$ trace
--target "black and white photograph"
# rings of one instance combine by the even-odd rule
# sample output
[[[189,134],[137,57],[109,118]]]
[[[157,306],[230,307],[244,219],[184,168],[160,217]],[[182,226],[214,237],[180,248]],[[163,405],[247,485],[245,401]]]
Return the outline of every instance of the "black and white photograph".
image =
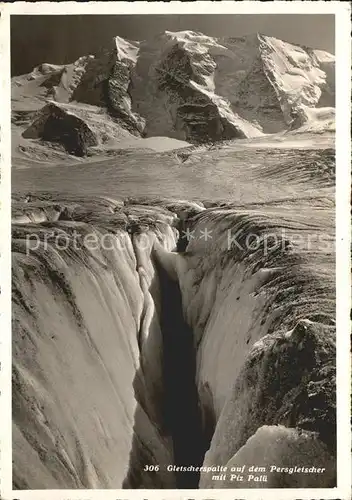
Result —
[[[237,13],[181,13],[157,13],[101,14],[97,2],[95,14],[38,12],[10,14],[11,116],[11,334],[12,499],[22,499],[21,492],[63,490],[62,499],[72,498],[64,492],[76,490],[81,499],[95,498],[82,490],[126,490],[114,498],[129,498],[129,490],[146,490],[140,498],[148,499],[148,491],[162,490],[191,490],[182,499],[193,498],[192,490],[233,490],[231,498],[248,498],[242,491],[273,490],[302,489],[292,499],[303,498],[304,489],[328,491],[306,498],[348,498],[334,495],[338,484],[336,340],[351,333],[337,326],[336,258],[336,174],[335,65],[336,15],[329,13]],[[201,498],[221,499],[221,493],[208,491]]]

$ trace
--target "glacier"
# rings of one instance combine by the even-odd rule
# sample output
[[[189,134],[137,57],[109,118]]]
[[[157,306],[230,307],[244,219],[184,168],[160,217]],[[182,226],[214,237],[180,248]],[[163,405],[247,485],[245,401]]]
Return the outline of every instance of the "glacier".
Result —
[[[13,489],[105,489],[330,488],[336,486],[336,410],[335,247],[334,56],[326,52],[292,44],[263,34],[218,39],[195,31],[163,32],[143,42],[116,37],[94,54],[86,54],[68,65],[40,64],[29,74],[12,77],[12,223]],[[265,469],[268,479],[262,482],[232,480],[230,470],[254,467]],[[321,473],[288,473],[296,466],[325,470]],[[228,470],[221,478],[209,471],[214,467]],[[269,472],[273,464],[284,469],[280,472]]]
[[[187,201],[131,197],[127,199],[48,192],[13,196],[13,335],[14,487],[18,489],[65,488],[237,488],[241,484],[213,481],[209,474],[169,472],[164,469],[143,471],[145,465],[158,466],[165,464],[204,466],[251,463],[262,466],[275,459],[282,465],[296,465],[306,457],[306,464],[317,464],[328,471],[322,477],[274,475],[272,487],[332,487],[335,483],[335,344],[334,253],[330,245],[303,247],[294,239],[310,230],[325,236],[327,226],[333,234],[333,219],[329,197],[320,195],[278,200],[274,204]],[[248,233],[257,235],[258,246],[248,249],[244,243]],[[270,456],[260,453],[271,439]],[[206,229],[212,237],[207,241],[203,238]],[[189,229],[192,238],[181,238]],[[269,241],[276,234],[275,246]]]

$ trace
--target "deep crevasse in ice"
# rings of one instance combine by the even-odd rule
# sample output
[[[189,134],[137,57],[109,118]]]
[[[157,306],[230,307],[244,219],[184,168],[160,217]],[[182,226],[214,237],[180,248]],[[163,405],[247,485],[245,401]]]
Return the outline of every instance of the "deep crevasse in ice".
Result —
[[[318,486],[332,486],[334,479],[334,316],[333,277],[325,269],[331,265],[333,256],[327,252],[293,252],[290,236],[305,224],[299,218],[249,210],[210,208],[184,202],[142,203],[130,201],[123,203],[105,199],[59,201],[51,199],[21,201],[13,231],[14,324],[13,329],[14,373],[14,481],[17,488],[63,488],[176,487],[176,478],[171,472],[142,472],[145,464],[174,464],[172,437],[163,413],[164,386],[160,283],[155,265],[161,265],[180,287],[184,316],[193,333],[196,352],[196,381],[205,447],[204,465],[223,465],[257,459],[260,466],[279,459],[283,465],[302,461],[302,453],[291,442],[310,447],[314,459],[330,471]],[[73,248],[74,229],[82,236],[95,234],[100,242],[103,235],[109,235],[110,249]],[[176,227],[196,231],[183,252],[175,253],[178,237]],[[60,233],[68,235],[71,242],[66,251],[54,249],[52,240]],[[250,232],[257,235],[261,243],[255,251],[244,248],[244,240]],[[263,245],[267,234],[277,234],[278,245],[265,256]],[[200,487],[240,487],[240,484],[213,484],[209,475],[201,475]],[[272,439],[276,443],[269,458],[261,454],[264,444]],[[34,233],[32,252],[26,256],[25,237]],[[45,224],[27,223],[35,210],[38,217],[48,218]],[[274,486],[291,485],[289,476],[280,477]],[[321,215],[320,209],[310,218],[313,227]],[[305,477],[304,486],[315,486]],[[201,238],[207,229],[211,238]]]

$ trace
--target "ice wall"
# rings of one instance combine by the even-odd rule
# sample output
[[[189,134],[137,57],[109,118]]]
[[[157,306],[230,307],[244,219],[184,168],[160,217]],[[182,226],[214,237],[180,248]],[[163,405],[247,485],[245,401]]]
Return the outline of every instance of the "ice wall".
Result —
[[[151,223],[162,244],[169,249],[175,244],[175,235],[169,224],[175,216],[162,209],[121,208],[122,204],[111,200],[88,200],[83,204],[61,199],[61,205],[54,203],[60,212],[60,220],[54,222],[13,224],[13,345],[14,487],[22,489],[69,488],[173,487],[175,483],[173,473],[143,473],[144,464],[173,463],[171,438],[162,426],[161,408],[163,397],[161,332],[157,314],[159,287],[154,268],[141,245],[137,253],[135,245],[142,224]],[[14,212],[30,212],[28,201],[15,207]]]
[[[305,476],[302,485],[328,487],[334,486],[335,422],[335,382],[334,275],[328,270],[333,268],[333,247],[323,242],[326,235],[320,223],[323,210],[310,208],[310,219],[276,207],[271,210],[241,209],[209,209],[190,219],[187,226],[192,237],[183,255],[167,254],[158,243],[155,247],[157,257],[166,267],[173,267],[180,285],[185,317],[193,332],[196,349],[198,390],[202,414],[204,438],[209,440],[204,466],[226,465],[262,426],[284,425],[276,451],[278,464],[283,456],[289,455],[292,463],[301,464],[304,452],[294,448],[288,453],[292,436],[287,428],[306,432],[307,445],[314,443],[309,460],[325,464],[327,473],[319,478],[314,474]],[[219,480],[204,472],[201,477],[200,487],[219,487]],[[259,452],[252,455],[252,465],[263,465],[264,456]],[[298,245],[297,234],[315,234],[316,242],[309,244],[304,235]],[[276,484],[291,483],[276,474]],[[241,484],[225,483],[220,487],[241,487]],[[255,438],[261,442],[262,433]],[[275,441],[275,432],[269,436]],[[296,475],[291,484],[297,484]]]

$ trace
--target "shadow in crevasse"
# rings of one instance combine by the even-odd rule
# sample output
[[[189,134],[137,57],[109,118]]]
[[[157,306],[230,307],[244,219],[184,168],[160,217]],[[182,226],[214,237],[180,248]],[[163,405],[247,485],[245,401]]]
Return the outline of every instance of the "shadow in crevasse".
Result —
[[[169,464],[158,464],[149,447],[144,444],[139,437],[146,434],[145,425],[145,415],[147,404],[143,399],[143,377],[148,378],[148,373],[140,373],[143,368],[143,359],[134,381],[135,396],[139,400],[134,419],[134,435],[129,464],[129,469],[123,484],[124,489],[160,488],[193,489],[198,488],[199,478],[199,471],[186,471],[166,472],[167,465],[198,467],[202,465],[205,453],[209,443],[208,438],[204,439],[197,390],[195,381],[196,369],[196,358],[192,331],[186,323],[183,317],[181,295],[178,283],[172,281],[161,266],[155,263],[160,294],[159,322],[162,334],[162,359],[163,389],[160,396],[160,401],[155,402],[158,407],[157,412],[157,425],[169,447],[173,463]],[[144,467],[151,464],[160,465],[160,472],[143,472]],[[151,290],[158,285],[154,281]],[[153,341],[149,339],[145,342]]]

